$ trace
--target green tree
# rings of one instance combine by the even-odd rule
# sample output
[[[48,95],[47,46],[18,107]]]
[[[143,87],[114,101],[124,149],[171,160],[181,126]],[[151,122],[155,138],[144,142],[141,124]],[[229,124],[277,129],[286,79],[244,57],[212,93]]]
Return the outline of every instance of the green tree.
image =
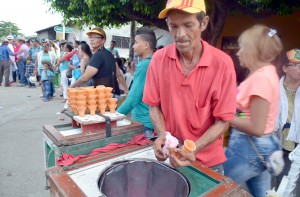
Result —
[[[59,12],[63,14],[65,20],[71,20],[80,25],[86,24],[90,25],[92,24],[102,26],[119,26],[132,21],[136,21],[141,24],[151,26],[156,26],[163,29],[167,29],[165,20],[159,19],[157,18],[158,14],[165,6],[167,0],[86,0],[44,0],[51,3],[51,10]],[[276,14],[283,15],[292,13],[295,9],[300,7],[300,0],[205,0],[207,8],[207,13],[210,17],[210,22],[208,27],[204,34],[204,38],[212,44],[216,44],[218,37],[222,31],[227,17],[230,14],[241,13],[258,17],[267,17]]]
[[[166,28],[165,21],[157,18],[158,12],[166,5],[166,0],[161,1],[151,0],[44,0],[51,3],[51,10],[56,11],[63,14],[65,20],[71,20],[76,23],[80,25],[86,24],[90,25],[92,24],[102,26],[119,26],[125,23],[128,23],[132,21],[136,21],[141,24],[146,25],[154,25],[160,27]]]
[[[15,23],[3,21],[0,21],[0,38],[3,38],[9,35],[21,35],[21,33],[19,33],[19,29],[20,30]]]

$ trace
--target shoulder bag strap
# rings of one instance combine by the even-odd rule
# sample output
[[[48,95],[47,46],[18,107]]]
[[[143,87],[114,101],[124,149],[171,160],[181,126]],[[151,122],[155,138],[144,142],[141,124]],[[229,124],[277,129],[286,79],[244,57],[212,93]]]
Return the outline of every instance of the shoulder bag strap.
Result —
[[[258,151],[254,143],[250,138],[251,137],[247,135],[247,138],[252,147],[260,161],[261,161],[265,168],[266,169],[267,169],[267,165],[263,157]]]

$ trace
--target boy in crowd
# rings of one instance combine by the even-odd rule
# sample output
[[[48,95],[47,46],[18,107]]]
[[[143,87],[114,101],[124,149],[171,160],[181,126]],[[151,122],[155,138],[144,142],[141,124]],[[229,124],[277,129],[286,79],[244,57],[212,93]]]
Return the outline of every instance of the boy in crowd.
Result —
[[[112,40],[110,46],[111,47],[107,49],[112,53],[112,54],[114,57],[115,58],[120,58],[120,57],[119,53],[117,49],[115,49],[116,43],[116,41],[114,40]]]
[[[42,84],[44,92],[44,96],[43,100],[44,102],[48,102],[53,95],[53,91],[52,89],[51,82],[52,82],[55,75],[54,74],[51,70],[51,66],[52,66],[50,62],[45,61],[41,64],[43,64],[44,68],[43,72],[41,72],[41,76]]]
[[[117,112],[127,115],[130,111],[132,115],[132,119],[137,121],[143,123],[145,136],[148,138],[153,138],[153,126],[150,119],[149,114],[149,106],[142,101],[145,81],[146,79],[146,75],[148,68],[150,62],[152,58],[154,48],[156,45],[156,37],[154,32],[150,29],[141,27],[137,30],[133,47],[134,51],[134,55],[139,56],[141,60],[137,66],[136,72],[134,74],[134,79],[131,86],[131,89],[126,99],[122,104],[117,110]]]
[[[32,59],[30,56],[27,58],[25,76],[27,79],[28,83],[28,87],[30,88],[34,88],[35,86],[35,84],[34,84],[29,81],[29,77],[32,76],[35,70],[35,66],[32,61]]]

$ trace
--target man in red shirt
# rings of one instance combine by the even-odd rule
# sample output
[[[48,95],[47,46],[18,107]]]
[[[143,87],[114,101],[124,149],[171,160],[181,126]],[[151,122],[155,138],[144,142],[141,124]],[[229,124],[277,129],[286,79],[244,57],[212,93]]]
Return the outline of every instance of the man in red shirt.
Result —
[[[204,0],[199,0],[195,1],[169,0],[165,9],[159,13],[159,18],[167,18],[167,24],[175,42],[156,52],[153,57],[148,69],[144,92],[143,101],[150,106],[150,116],[153,124],[158,136],[154,143],[154,149],[157,160],[165,160],[162,150],[165,140],[166,130],[182,141],[189,139],[195,142],[196,146],[196,150],[191,153],[186,153],[179,149],[175,150],[185,159],[179,159],[173,155],[170,156],[170,163],[175,167],[190,165],[196,159],[201,163],[223,174],[223,162],[226,160],[223,148],[223,133],[228,126],[228,121],[234,117],[235,112],[236,78],[233,63],[230,57],[221,51],[211,46],[206,42],[201,39],[201,33],[206,29],[209,19],[205,14],[205,7]]]
[[[14,53],[18,53],[20,49],[20,45],[21,46],[18,39],[14,39],[13,43],[14,47]],[[20,77],[18,71],[15,71],[13,74],[14,81],[16,82],[17,77],[20,82]],[[15,63],[16,61],[16,64],[18,59],[16,55],[15,57]]]

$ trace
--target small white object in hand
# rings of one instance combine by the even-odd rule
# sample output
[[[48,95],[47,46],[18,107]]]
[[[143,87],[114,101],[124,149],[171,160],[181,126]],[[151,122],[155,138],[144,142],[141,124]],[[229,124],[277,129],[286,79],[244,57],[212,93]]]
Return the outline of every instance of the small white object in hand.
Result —
[[[285,163],[284,162],[283,155],[283,151],[279,150],[276,151],[274,151],[269,157],[269,161],[268,159],[267,165],[268,167],[274,170],[274,172],[275,176],[279,175],[282,171],[284,167]]]
[[[172,136],[170,132],[166,132],[165,143],[165,144],[163,148],[163,153],[165,157],[168,156],[169,156],[169,149],[172,148],[176,148],[178,146],[179,142],[177,138],[173,136]]]
[[[274,29],[270,29],[268,33],[269,38],[270,37],[272,37],[278,32]]]

